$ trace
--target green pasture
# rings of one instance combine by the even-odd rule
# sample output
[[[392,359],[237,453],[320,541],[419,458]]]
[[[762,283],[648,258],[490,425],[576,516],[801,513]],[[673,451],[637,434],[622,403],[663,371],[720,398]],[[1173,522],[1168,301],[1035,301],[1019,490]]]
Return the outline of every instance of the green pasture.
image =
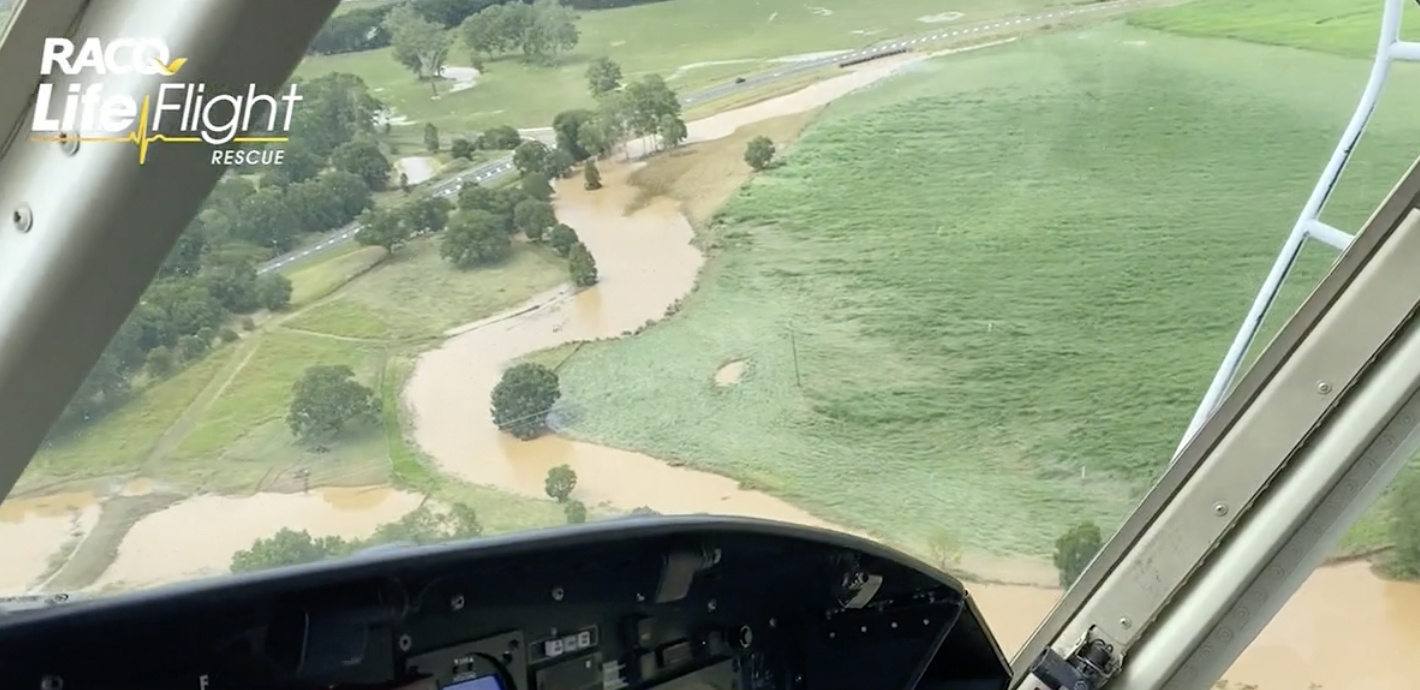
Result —
[[[510,258],[499,265],[472,271],[461,271],[440,260],[436,241],[417,241],[403,248],[374,270],[325,301],[310,308],[286,322],[288,328],[358,339],[399,341],[435,337],[446,330],[511,308],[535,295],[552,290],[567,280],[566,260],[560,260],[548,249],[519,244]]]
[[[921,540],[933,525],[947,525],[975,548],[1044,554],[1068,522],[1088,517],[1114,526],[1160,472],[1347,119],[1368,71],[1367,62],[1334,55],[1131,28],[1120,23],[932,61],[832,105],[784,156],[784,165],[758,177],[723,209],[709,239],[721,249],[679,315],[630,339],[586,345],[561,368],[565,400],[575,410],[574,435],[728,474],[836,520],[904,541]],[[1324,218],[1335,226],[1357,228],[1412,160],[1420,137],[1420,74],[1400,72]],[[1289,4],[1200,2],[1150,15],[1150,23],[1206,25],[1197,8],[1206,5],[1237,35],[1256,4],[1287,15]],[[1325,247],[1308,247],[1276,313],[1289,314],[1336,255]],[[748,363],[743,381],[728,388],[712,384],[716,369],[737,359]],[[1288,15],[1293,23],[1309,23],[1320,4],[1304,2]],[[1288,34],[1270,24],[1260,35]],[[1349,41],[1372,41],[1360,30]]]
[[[508,495],[446,479],[436,480],[420,454],[404,440],[407,418],[398,395],[419,347],[448,327],[488,316],[553,288],[566,279],[566,268],[539,250],[519,246],[505,264],[461,272],[447,267],[429,240],[412,243],[390,259],[380,260],[384,250],[355,249],[291,271],[296,301],[295,312],[273,316],[235,343],[223,345],[168,379],[153,383],[109,416],[74,433],[53,439],[23,476],[19,488],[23,495],[139,476],[157,481],[166,494],[206,492],[241,493],[263,490],[298,490],[303,483],[292,478],[308,475],[311,485],[367,485],[394,482],[444,500],[463,502],[475,507],[489,530],[506,531],[561,523],[561,509],[550,503]],[[319,448],[295,441],[285,422],[292,386],[306,368],[317,363],[350,365],[360,381],[381,392],[386,418],[382,428],[353,429]],[[84,571],[96,578],[108,561],[86,565]],[[126,527],[111,538],[121,540]]]

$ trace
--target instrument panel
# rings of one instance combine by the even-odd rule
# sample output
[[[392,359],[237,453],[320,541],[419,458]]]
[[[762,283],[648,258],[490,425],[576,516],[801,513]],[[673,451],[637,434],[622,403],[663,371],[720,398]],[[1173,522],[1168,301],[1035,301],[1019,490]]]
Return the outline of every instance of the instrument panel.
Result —
[[[358,555],[339,561],[216,580],[108,599],[81,601],[0,618],[0,687],[48,690],[309,690],[320,688],[398,690],[991,690],[1007,686],[1007,663],[960,582],[900,554],[846,535],[764,521],[696,516],[618,520],[460,543]]]

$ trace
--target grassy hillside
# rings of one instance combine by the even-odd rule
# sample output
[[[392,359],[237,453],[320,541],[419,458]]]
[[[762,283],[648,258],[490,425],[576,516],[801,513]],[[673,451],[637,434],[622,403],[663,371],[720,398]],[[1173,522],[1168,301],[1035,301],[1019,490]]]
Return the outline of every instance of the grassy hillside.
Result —
[[[838,520],[908,539],[945,524],[982,548],[1044,552],[1065,522],[1088,516],[1112,527],[1161,469],[1348,116],[1367,71],[1365,61],[1224,40],[1205,40],[1115,25],[924,64],[915,72],[839,102],[787,153],[785,166],[759,177],[723,211],[716,232],[723,251],[679,316],[630,340],[586,346],[562,369],[566,397],[580,408],[574,434],[732,474]],[[1343,229],[1358,226],[1409,163],[1420,138],[1416,74],[1401,74],[1326,216]],[[1335,256],[1325,248],[1309,248],[1282,308],[1293,307]],[[744,380],[731,388],[711,384],[716,369],[730,360],[747,362]]]

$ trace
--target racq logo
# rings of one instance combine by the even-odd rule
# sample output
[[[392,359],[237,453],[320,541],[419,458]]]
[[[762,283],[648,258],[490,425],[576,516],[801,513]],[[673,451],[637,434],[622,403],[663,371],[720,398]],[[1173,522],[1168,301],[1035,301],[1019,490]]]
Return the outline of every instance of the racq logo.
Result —
[[[66,142],[76,137],[79,142],[134,144],[139,148],[139,165],[146,164],[151,143],[205,144],[213,148],[210,161],[213,165],[281,164],[284,150],[243,149],[240,145],[288,143],[294,106],[303,99],[294,84],[281,97],[258,93],[256,84],[249,84],[244,93],[207,93],[203,83],[172,81],[161,84],[154,95],[107,92],[102,77],[129,75],[177,77],[188,59],[174,56],[165,41],[153,38],[86,39],[46,38],[40,62],[40,75],[48,77],[58,74],[73,76],[93,74],[101,79],[85,86],[77,83],[58,90],[53,83],[42,83],[38,90],[31,130],[31,141]],[[238,136],[254,127],[267,133],[263,136]]]

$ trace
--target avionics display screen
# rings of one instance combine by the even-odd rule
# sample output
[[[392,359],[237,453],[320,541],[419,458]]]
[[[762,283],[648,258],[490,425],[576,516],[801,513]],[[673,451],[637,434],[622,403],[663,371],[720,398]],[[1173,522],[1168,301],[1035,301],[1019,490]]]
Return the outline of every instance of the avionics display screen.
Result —
[[[440,690],[504,690],[499,678],[495,675],[487,675],[471,679],[455,682],[445,686]]]

